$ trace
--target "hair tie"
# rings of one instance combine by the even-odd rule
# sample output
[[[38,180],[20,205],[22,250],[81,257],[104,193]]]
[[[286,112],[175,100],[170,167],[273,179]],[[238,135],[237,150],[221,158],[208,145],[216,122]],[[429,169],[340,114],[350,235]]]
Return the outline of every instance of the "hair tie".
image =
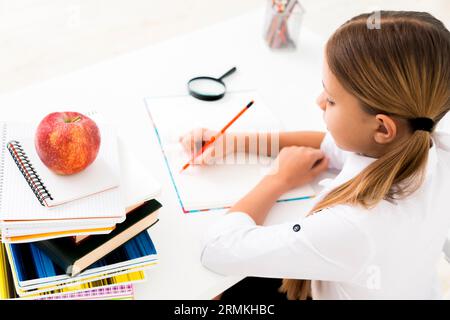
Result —
[[[434,122],[431,118],[423,117],[419,117],[417,118],[409,119],[411,126],[414,131],[419,130],[428,131],[426,132],[431,132],[433,128],[435,123]]]

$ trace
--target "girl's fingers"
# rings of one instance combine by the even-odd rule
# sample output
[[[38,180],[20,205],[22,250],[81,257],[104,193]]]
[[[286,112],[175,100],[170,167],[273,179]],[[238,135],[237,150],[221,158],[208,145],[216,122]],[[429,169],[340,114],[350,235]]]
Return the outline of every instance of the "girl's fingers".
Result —
[[[327,157],[323,157],[321,161],[318,163],[311,169],[311,173],[315,176],[319,174],[328,169],[329,160]]]
[[[201,148],[201,144],[203,140],[204,135],[203,133],[203,129],[201,128],[197,129],[196,128],[193,132],[191,142],[191,146],[194,153],[195,155]],[[200,149],[199,147],[200,144]]]
[[[215,149],[211,147],[209,148],[208,148],[203,152],[201,156],[199,156],[200,160],[200,163],[203,165],[209,165],[213,164],[214,158],[213,154],[214,150]]]
[[[216,153],[215,155],[215,151],[213,147],[208,147],[210,148],[205,149],[203,153],[194,159],[194,164],[205,165],[209,165],[214,164]]]
[[[185,134],[180,137],[179,136],[179,141],[185,150],[186,151],[191,155],[193,155],[200,150],[202,146],[202,142],[205,138],[204,139],[206,129],[200,128],[196,128]]]
[[[309,152],[310,154],[311,159],[313,162],[314,163],[319,160],[324,158],[325,156],[325,155],[322,150],[318,149],[313,149],[311,148]]]
[[[188,133],[180,137],[179,136],[179,141],[182,145],[183,149],[192,157],[198,154],[206,143],[210,141],[218,132],[204,128],[197,128],[192,130]],[[224,156],[228,152],[227,147],[225,143],[226,141],[224,136],[221,136],[210,146],[205,149],[204,152],[193,160],[193,164],[214,164],[216,159]]]
[[[211,145],[205,149],[203,153],[199,156],[200,162],[202,164],[209,165],[216,164],[217,159],[223,159],[224,155],[225,155],[224,150],[224,140],[220,138],[219,138]]]
[[[180,137],[179,141],[181,144],[183,148],[186,152],[190,153],[191,149],[190,145],[190,141],[189,141],[187,136],[184,136]]]

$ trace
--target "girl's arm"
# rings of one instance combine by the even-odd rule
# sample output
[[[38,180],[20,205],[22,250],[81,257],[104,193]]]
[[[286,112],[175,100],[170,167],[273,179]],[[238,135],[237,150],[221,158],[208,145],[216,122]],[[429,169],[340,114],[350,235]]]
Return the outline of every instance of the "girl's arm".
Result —
[[[228,154],[241,152],[250,153],[255,153],[262,156],[276,156],[283,148],[293,146],[319,149],[325,136],[325,132],[311,131],[299,131],[295,132],[263,133],[249,133],[245,132],[227,133],[218,138],[212,147],[207,148],[203,154],[194,160],[196,164],[213,164],[215,159],[221,159]],[[204,143],[208,142],[211,138],[217,134],[217,131],[210,130],[205,128],[196,128],[179,138],[179,142],[183,145],[184,149],[192,156],[198,153]],[[265,141],[264,153],[259,146],[263,146]],[[277,144],[272,146],[273,142]]]
[[[253,189],[233,206],[230,208],[229,212],[243,212],[249,215],[258,225],[262,225],[269,211],[280,196],[289,190],[312,181],[316,176],[327,169],[328,165],[328,160],[320,150],[316,149],[300,147],[290,147],[282,149],[278,157],[271,173],[263,178]]]
[[[268,213],[276,201],[282,194],[286,192],[286,187],[284,183],[272,175],[268,175],[261,180],[252,190],[234,205],[230,208],[229,212],[246,212],[258,225],[262,225]]]
[[[319,149],[322,142],[325,136],[325,132],[313,131],[297,131],[293,132],[282,132],[279,134],[280,138],[280,151],[283,147],[292,146],[301,146],[314,148]]]
[[[239,152],[251,153],[256,152],[259,156],[260,152],[259,147],[260,140],[264,139],[267,143],[266,151],[264,155],[271,156],[272,144],[272,140],[277,138],[270,133],[231,133],[227,135],[227,139],[234,139],[234,152]],[[309,147],[319,149],[325,135],[325,132],[313,131],[294,131],[290,132],[278,132],[278,152],[285,147],[294,146],[298,146]],[[238,140],[246,142],[240,144],[236,143]],[[254,147],[250,148],[250,143],[255,143]]]

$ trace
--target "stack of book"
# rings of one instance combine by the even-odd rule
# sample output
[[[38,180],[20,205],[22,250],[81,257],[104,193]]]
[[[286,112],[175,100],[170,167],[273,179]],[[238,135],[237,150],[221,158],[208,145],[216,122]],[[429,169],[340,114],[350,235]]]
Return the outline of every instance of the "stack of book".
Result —
[[[72,176],[58,176],[45,167],[37,155],[33,142],[33,126],[16,123],[0,123],[0,224],[1,228],[0,269],[0,299],[133,299],[133,283],[146,280],[144,270],[158,263],[157,253],[148,230],[158,222],[158,215],[161,204],[154,198],[160,192],[160,185],[154,178],[148,175],[131,151],[118,138],[112,126],[102,124],[97,119],[102,139],[101,146],[96,159],[86,170]]]

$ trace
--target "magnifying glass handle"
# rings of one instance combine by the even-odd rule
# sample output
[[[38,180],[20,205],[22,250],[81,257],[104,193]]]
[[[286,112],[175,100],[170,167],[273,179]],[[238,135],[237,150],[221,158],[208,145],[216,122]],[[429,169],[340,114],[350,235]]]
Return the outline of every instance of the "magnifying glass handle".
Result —
[[[237,70],[236,67],[234,67],[228,71],[219,78],[219,80],[221,80],[226,77],[230,75],[236,71]]]

